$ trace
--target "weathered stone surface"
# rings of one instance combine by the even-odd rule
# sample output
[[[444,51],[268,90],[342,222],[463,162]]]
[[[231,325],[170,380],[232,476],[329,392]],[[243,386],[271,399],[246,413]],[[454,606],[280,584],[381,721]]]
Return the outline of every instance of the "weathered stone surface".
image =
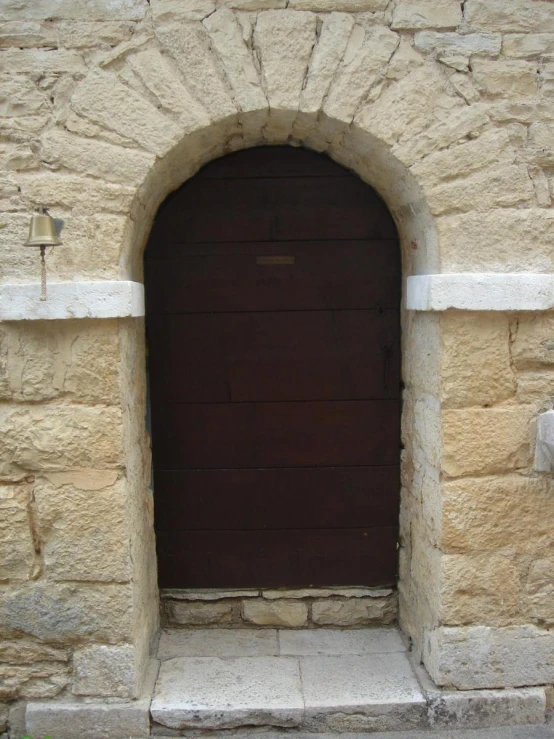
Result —
[[[3,472],[12,469],[39,470],[57,470],[69,467],[117,466],[123,463],[121,416],[121,410],[117,408],[90,408],[75,406],[51,406],[23,408],[4,406],[0,412],[0,416],[3,432],[3,449],[0,456]]]
[[[350,122],[354,116],[359,106],[374,83],[375,83],[398,46],[400,39],[399,35],[379,26],[370,30],[365,30],[357,24],[354,28],[341,64],[338,71],[331,85],[324,107],[326,114],[341,121]]]
[[[519,369],[529,369],[545,367],[549,367],[554,364],[554,318],[551,314],[535,315],[523,314],[518,319],[514,329],[514,337],[512,349],[512,355],[515,366]]]
[[[130,580],[130,559],[125,480],[101,489],[91,490],[98,476],[92,471],[90,484],[84,481],[87,490],[80,489],[69,481],[64,485],[58,476],[53,476],[58,485],[40,479],[35,483],[34,492],[38,531],[43,543],[42,548],[46,575],[53,580],[124,582]],[[85,476],[85,471],[77,472],[77,478]],[[70,473],[60,473],[65,475],[70,479]]]
[[[456,477],[475,474],[491,474],[525,467],[529,464],[530,424],[534,410],[532,406],[520,406],[513,408],[469,409],[444,411],[442,416],[443,444],[442,467],[444,473],[450,477]]]
[[[467,177],[437,184],[428,190],[428,201],[433,214],[442,215],[447,213],[489,211],[496,207],[512,207],[519,204],[525,204],[531,208],[535,203],[535,192],[526,166],[507,164],[476,172]]]
[[[361,12],[365,11],[374,12],[385,10],[388,4],[387,0],[289,0],[288,9],[305,10],[310,10],[316,12],[329,12],[333,11],[340,12]]]
[[[513,474],[496,477],[483,477],[450,481],[443,484],[442,520],[440,545],[444,552],[490,552],[517,547],[518,551],[528,550],[544,537],[551,537],[554,523],[554,515],[549,504],[551,494],[549,482],[543,478],[531,478]]]
[[[61,739],[73,739],[77,736],[81,739],[140,739],[150,737],[149,699],[126,703],[87,703],[51,702],[47,703],[33,702],[29,703],[26,710],[26,731],[32,736],[40,737],[48,735]]]
[[[440,691],[436,690],[428,697],[429,705],[428,712],[430,725],[434,728],[443,727],[449,729],[454,726],[461,729],[483,729],[489,727],[532,725],[543,724],[546,707],[545,688],[523,688],[502,690]]]
[[[60,45],[67,48],[88,48],[108,46],[113,46],[129,40],[136,25],[130,21],[91,22],[74,20],[59,22],[56,27]]]
[[[68,650],[51,647],[40,642],[24,641],[20,639],[16,639],[12,641],[4,640],[0,645],[0,663],[27,664],[32,664],[36,662],[60,662],[67,663],[70,659],[70,654]]]
[[[155,49],[148,49],[132,55],[127,58],[127,62],[138,75],[147,88],[157,97],[162,106],[179,114],[181,121],[184,125],[186,130],[192,130],[208,125],[209,119],[206,110],[193,97],[180,80],[178,73],[168,59]]]
[[[262,597],[269,600],[286,599],[321,598],[341,597],[344,598],[361,598],[365,597],[374,598],[382,598],[393,594],[393,590],[389,588],[344,587],[336,588],[311,588],[288,590],[289,589],[275,590],[270,589],[261,591]]]
[[[462,35],[453,32],[441,33],[430,31],[422,31],[415,34],[414,43],[416,48],[426,52],[445,52],[456,53],[469,56],[477,54],[492,55],[499,55],[501,48],[502,38],[500,34],[477,34],[477,33]]]
[[[391,59],[386,71],[386,78],[392,80],[400,80],[418,67],[425,63],[424,57],[418,52],[414,48],[411,42],[406,38],[401,37],[400,43],[396,51]]]
[[[251,725],[294,727],[299,725],[304,711],[299,667],[297,659],[282,657],[231,658],[223,659],[206,657],[202,658],[179,658],[168,660],[162,663],[151,707],[151,714],[154,721],[172,729],[194,728],[199,729],[223,729]]]
[[[76,52],[63,50],[18,50],[10,49],[1,52],[1,63],[3,72],[22,73],[31,73],[84,72],[86,68],[82,56]]]
[[[344,630],[340,629],[319,629],[285,630],[279,632],[280,654],[300,657],[314,655],[365,655],[406,652],[400,633],[396,628],[387,627],[383,628],[374,627],[366,629]]]
[[[475,314],[464,312],[447,312],[441,316],[442,341],[443,347],[441,362],[441,391],[443,407],[456,407],[493,405],[514,395],[516,382],[510,361],[510,341],[509,318],[503,315]],[[488,378],[487,382],[483,382],[484,375]]]
[[[243,38],[241,29],[234,13],[226,8],[221,8],[205,20],[204,24],[208,31],[213,44],[223,64],[226,74],[234,93],[234,98],[240,109],[245,112],[250,111],[262,110],[267,107],[267,102],[252,55]]]
[[[37,699],[54,698],[66,687],[69,681],[69,666],[59,662],[36,662],[32,664],[18,665],[0,663],[0,698],[9,700],[26,699]]]
[[[35,84],[28,78],[21,76],[13,76],[6,74],[0,74],[0,115],[3,117],[41,116],[48,113],[49,109],[47,97],[43,92],[38,90]]]
[[[104,696],[115,696],[125,698],[134,698],[137,694],[137,680],[134,649],[131,645],[115,646],[96,645],[76,651],[73,656],[74,676],[72,692],[77,695]]]
[[[313,13],[298,11],[270,11],[259,13],[254,35],[254,44],[259,54],[267,97],[271,108],[295,111],[298,107],[311,53],[316,40],[316,17]]]
[[[98,124],[136,141],[146,149],[160,155],[165,154],[181,137],[180,129],[174,122],[163,115],[146,100],[133,91],[123,85],[113,76],[93,70],[77,88],[71,100],[71,105],[76,112]]]
[[[56,129],[46,132],[42,139],[42,160],[50,164],[58,164],[80,173],[93,175],[111,182],[120,182],[126,184],[140,184],[145,178],[148,172],[154,163],[155,157],[145,152],[132,150],[93,140],[75,136],[69,133]]]
[[[507,34],[503,37],[502,46],[502,51],[505,56],[520,58],[525,58],[554,53],[554,33],[540,33],[534,34],[527,33],[523,34]]]
[[[233,605],[225,602],[221,603],[217,602],[213,603],[195,602],[192,603],[171,601],[166,603],[166,608],[168,615],[168,619],[170,623],[184,625],[202,625],[230,623],[233,618]]]
[[[508,5],[502,0],[472,0],[468,4],[466,10],[466,19],[471,28],[500,32],[513,33],[520,32],[529,33],[554,32],[554,20],[551,3],[546,0],[519,0]]]
[[[0,20],[10,20],[57,19],[57,18],[86,20],[90,21],[99,20],[141,20],[145,15],[148,8],[147,0],[112,0],[108,3],[92,3],[83,4],[75,3],[71,0],[43,0],[39,3],[24,4],[19,0],[5,0],[0,8]]]
[[[312,54],[306,80],[300,102],[300,109],[305,112],[314,113],[320,109],[336,71],[345,53],[354,25],[354,19],[346,13],[333,12],[325,18],[320,32],[318,41]]]
[[[507,626],[524,621],[524,615],[521,610],[520,602],[521,582],[513,549],[493,553],[488,551],[463,555],[444,555],[441,560],[442,579],[440,619],[442,624],[451,626],[475,624],[494,626]]]
[[[61,584],[43,581],[3,588],[0,602],[1,632],[9,637],[24,634],[48,641],[67,644],[85,639],[97,639],[110,643],[129,639],[132,628],[131,617],[131,588],[126,585],[105,584],[101,586],[87,585]]]
[[[238,10],[251,11],[273,9],[282,9],[286,8],[288,4],[288,0],[221,0],[221,4],[227,7]]]
[[[439,685],[453,686],[461,690],[484,688],[516,687],[551,683],[554,679],[554,635],[550,631],[532,626],[517,626],[502,628],[494,628],[483,626],[441,627],[429,632],[425,641],[424,663],[434,681]]]
[[[57,30],[50,25],[37,21],[16,20],[4,22],[0,30],[0,47],[34,48],[38,48],[46,46],[55,47],[59,45]]]
[[[397,618],[396,597],[390,597],[385,599],[360,598],[339,600],[329,599],[315,601],[312,606],[312,618],[315,624],[323,625],[348,626],[376,623],[393,623]]]
[[[213,120],[220,120],[226,116],[236,115],[236,107],[232,100],[231,91],[222,71],[210,47],[210,38],[205,27],[199,23],[175,23],[164,25],[156,29],[157,36],[165,48],[174,58],[182,74],[187,87],[202,106],[204,106]]]
[[[155,21],[165,21],[170,22],[176,20],[202,20],[207,16],[215,11],[216,7],[216,3],[212,0],[150,0],[150,3]]]
[[[35,553],[33,537],[31,529],[30,508],[31,491],[28,484],[19,485],[0,485],[0,580],[21,579],[26,580],[31,576],[35,558]],[[2,649],[0,645],[0,661],[2,661]]]
[[[550,99],[554,98],[554,63],[546,63],[540,71],[540,88],[542,95]]]
[[[500,272],[523,271],[551,272],[552,267],[551,251],[549,245],[554,237],[554,213],[548,210],[534,209],[508,209],[504,208],[482,213],[472,213],[443,217],[437,221],[441,244],[442,267],[445,272],[482,271]],[[522,251],[521,244],[526,244],[527,248]]]
[[[517,382],[517,400],[521,403],[538,403],[541,405],[548,403],[554,399],[554,373],[546,371],[544,372],[536,371],[538,372],[522,372],[518,373]]]
[[[462,22],[462,12],[461,7],[458,3],[447,0],[400,0],[393,11],[392,29],[454,28]]]
[[[277,656],[280,652],[277,631],[273,629],[222,629],[213,628],[209,629],[175,629],[162,632],[158,648],[157,657],[160,661],[180,657],[246,657]]]
[[[517,60],[497,61],[475,58],[472,62],[472,77],[477,86],[485,93],[492,96],[498,96],[519,98],[536,95],[538,88],[538,79],[536,65],[530,62]]]
[[[243,602],[242,607],[242,617],[244,621],[259,625],[293,627],[300,627],[307,623],[308,610],[306,605],[302,602],[291,600],[268,601],[264,600],[254,600],[250,599]]]

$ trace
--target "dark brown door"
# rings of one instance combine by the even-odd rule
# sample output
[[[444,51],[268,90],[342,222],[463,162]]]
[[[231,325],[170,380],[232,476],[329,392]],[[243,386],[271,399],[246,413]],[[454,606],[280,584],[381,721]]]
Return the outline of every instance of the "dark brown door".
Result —
[[[146,251],[147,328],[151,397],[156,529],[160,586],[166,588],[289,587],[392,584],[396,578],[400,443],[400,259],[395,225],[383,202],[371,188],[321,154],[285,147],[251,149],[213,162],[167,199],[158,212]]]

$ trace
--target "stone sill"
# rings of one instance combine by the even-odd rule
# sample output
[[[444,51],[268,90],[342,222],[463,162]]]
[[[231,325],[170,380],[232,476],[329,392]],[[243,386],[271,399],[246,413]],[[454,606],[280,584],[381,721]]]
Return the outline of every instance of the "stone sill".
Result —
[[[554,309],[554,274],[508,273],[464,273],[462,274],[438,274],[414,276],[408,277],[407,284],[406,305],[408,310],[423,311],[445,311],[450,309],[480,311],[546,311]]]
[[[89,282],[52,282],[47,285],[47,301],[40,301],[40,284],[12,284],[0,285],[0,321],[45,320],[53,320],[95,318],[118,318],[143,316],[145,312],[144,297],[144,286],[140,283],[128,281],[91,281]]]

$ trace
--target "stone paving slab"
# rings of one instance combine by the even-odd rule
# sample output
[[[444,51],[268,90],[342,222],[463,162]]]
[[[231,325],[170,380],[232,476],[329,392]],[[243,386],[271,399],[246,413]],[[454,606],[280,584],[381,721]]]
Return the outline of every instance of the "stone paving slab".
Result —
[[[265,739],[284,739],[285,735],[293,739],[554,739],[554,727],[541,725],[535,726],[507,727],[495,729],[467,730],[413,731],[362,733],[343,733],[337,738],[337,734],[297,732],[291,733],[266,732],[257,734],[238,732],[232,734],[232,739],[248,739],[255,735]],[[161,735],[156,739],[173,739],[175,738]]]
[[[364,655],[384,653],[405,652],[406,650],[399,632],[395,627],[352,630],[322,629],[298,630],[278,630],[278,636],[281,655],[307,656],[312,655]]]
[[[194,630],[170,630],[162,632],[158,649],[158,659],[163,660],[179,657],[248,657],[277,656],[279,652],[277,634],[276,630],[270,629],[265,630],[255,629],[196,629]]]
[[[304,709],[298,661],[292,658],[281,657],[229,658],[208,657],[204,658],[177,658],[162,662],[151,708],[151,714],[154,721],[164,726],[175,729],[194,728],[219,729],[250,725],[290,727],[298,726],[303,719]]]

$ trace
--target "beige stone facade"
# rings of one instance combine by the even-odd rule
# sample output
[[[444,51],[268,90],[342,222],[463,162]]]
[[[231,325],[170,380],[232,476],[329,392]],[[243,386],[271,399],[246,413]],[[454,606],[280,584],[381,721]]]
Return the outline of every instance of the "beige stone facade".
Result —
[[[370,183],[385,199],[399,229],[405,277],[433,273],[554,273],[554,8],[549,0],[182,0],[6,1],[0,5],[0,287],[38,282],[37,251],[23,248],[30,212],[43,203],[63,222],[63,242],[48,258],[52,282],[142,281],[142,249],[162,199],[210,160],[253,145],[286,143],[323,151]],[[34,701],[63,695],[129,697],[138,695],[159,621],[146,411],[144,330],[141,318],[90,318],[78,320],[8,321],[0,324],[0,630],[0,702]],[[552,312],[520,312],[516,303],[510,311],[403,311],[404,405],[399,593],[400,623],[436,684],[466,689],[554,684],[554,493],[551,473],[534,471],[533,460],[538,416],[554,406],[554,321]],[[280,606],[244,605],[247,621],[273,620]],[[284,610],[292,626],[305,622],[305,607],[300,601]],[[322,625],[332,608],[324,602],[316,610]]]

